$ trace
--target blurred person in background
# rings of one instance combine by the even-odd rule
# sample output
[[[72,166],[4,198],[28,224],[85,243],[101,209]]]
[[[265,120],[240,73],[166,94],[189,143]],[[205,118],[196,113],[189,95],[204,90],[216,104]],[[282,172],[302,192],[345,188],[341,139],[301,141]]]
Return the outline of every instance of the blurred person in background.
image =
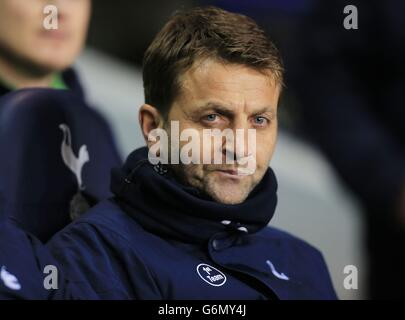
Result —
[[[0,0],[0,96],[12,90],[29,87],[69,88],[76,91],[81,92],[81,87],[75,74],[70,67],[81,51],[85,42],[91,9],[91,0],[68,1],[64,0],[51,1],[39,0],[28,1],[22,0]],[[45,18],[44,9],[47,4],[54,4],[58,10],[58,28],[54,30],[44,29],[43,22]]]
[[[65,145],[61,155],[60,147],[55,154],[41,153],[51,148],[42,141],[51,141],[53,137],[41,136],[44,131],[27,129],[25,118],[29,118],[38,125],[36,128],[46,127],[51,116],[59,115],[63,118],[70,119],[64,109],[52,104],[56,101],[66,105],[72,101],[80,101],[80,113],[86,116],[90,128],[82,127],[71,133],[77,143],[77,131],[91,132],[95,138],[86,141],[92,162],[84,168],[83,180],[89,185],[96,186],[96,195],[109,196],[107,175],[112,167],[121,163],[108,126],[104,119],[84,102],[83,88],[71,66],[81,51],[85,43],[91,10],[91,0],[57,0],[53,1],[37,0],[0,0],[0,93],[2,97],[0,107],[1,135],[0,187],[0,299],[13,299],[20,298],[40,299],[55,298],[53,291],[46,290],[43,286],[43,267],[47,264],[55,264],[50,255],[37,239],[38,233],[32,234],[32,229],[39,228],[46,231],[52,217],[63,207],[63,213],[69,222],[69,196],[74,196],[69,190],[77,190],[76,179],[69,165],[73,166],[77,160],[71,148],[70,129],[67,141],[63,140],[68,128],[62,133],[59,123],[50,123],[48,127],[54,129],[58,145]],[[58,29],[48,31],[43,25],[45,17],[44,8],[50,4],[56,6],[58,14]],[[64,95],[65,91],[32,89],[29,93],[39,99],[27,99],[18,89],[39,88],[68,89],[69,96]],[[12,111],[11,106],[18,105],[21,96],[25,104],[19,118],[7,117]],[[97,159],[92,159],[92,145],[96,146],[105,153]],[[32,216],[32,224],[26,229],[16,217],[16,211],[20,220]],[[16,135],[7,135],[3,133],[6,127],[18,128]],[[55,107],[56,112],[49,116],[42,111],[49,107]],[[20,167],[28,163],[27,167],[34,167],[32,176]],[[28,137],[27,147],[16,142],[21,141],[22,137]],[[59,193],[61,197],[57,199],[51,195]],[[38,219],[39,213],[43,214],[44,219]],[[3,114],[1,111],[6,109],[11,112]]]
[[[8,92],[20,89],[44,87],[42,88],[68,89],[80,98],[84,98],[83,89],[73,69],[70,67],[82,50],[86,37],[91,8],[91,0],[58,0],[54,1],[36,0],[0,0],[0,94],[5,100]],[[7,148],[7,156],[1,159],[0,180],[0,299],[67,299],[67,287],[60,272],[57,283],[58,290],[45,288],[46,277],[49,273],[47,268],[58,266],[50,254],[35,235],[25,231],[15,220],[10,218],[9,194],[10,188],[22,173],[5,165],[10,157],[11,144],[15,143],[15,137],[9,136],[0,141],[6,140],[6,146],[1,144],[2,150]],[[33,181],[28,176],[17,193],[18,201],[16,205],[27,206],[24,214],[37,216],[35,212],[48,211],[49,215],[55,214],[57,200],[49,196],[44,199],[38,195],[45,188],[51,188],[57,193],[63,193],[70,184],[64,185],[65,179],[54,177],[60,181],[58,185],[48,185],[51,177],[41,176],[41,181]],[[87,118],[91,116],[91,123],[98,125],[91,128],[98,139],[109,137],[111,134],[107,125],[97,112],[91,110],[78,109],[85,112]],[[55,5],[58,10],[58,30],[47,30],[43,27],[44,15],[44,7],[50,4]],[[110,161],[119,164],[118,152],[108,138],[101,142],[108,151],[108,157],[97,159],[108,166]],[[51,157],[39,154],[42,162],[38,164],[38,173],[45,167],[51,176],[55,171],[50,168],[57,165],[52,161],[58,156],[62,162],[61,154]],[[31,108],[40,107],[41,102],[46,101],[51,92],[41,90],[37,93],[29,91],[41,101],[28,101]],[[37,118],[34,113],[26,115],[41,123],[47,123],[49,117]],[[37,224],[43,224],[45,231],[50,221],[38,219]],[[27,201],[25,191],[34,196],[34,202]],[[15,125],[25,131],[21,123],[7,123],[7,127]],[[60,98],[61,103],[69,103],[63,93]],[[108,180],[100,174],[99,179],[108,186]],[[28,137],[38,135],[37,131],[25,133]],[[48,149],[46,145],[34,147],[43,151]],[[57,94],[53,92],[51,101],[55,103]],[[3,125],[9,120],[1,118]],[[18,92],[10,94],[18,98]],[[62,133],[57,129],[60,136],[62,141]],[[89,108],[84,104],[80,105],[84,108]],[[71,112],[76,112],[77,108],[73,108]],[[110,170],[105,170],[106,177]],[[16,145],[16,149],[24,147]],[[29,158],[30,164],[34,160]]]
[[[43,244],[34,236],[9,223],[0,222],[0,300],[53,300],[69,299],[78,296],[73,286],[67,283],[64,279],[62,273],[56,262]],[[49,282],[50,269],[55,275],[55,270],[58,270],[58,276]],[[47,287],[43,284],[47,283]]]
[[[404,298],[405,278],[405,111],[404,99],[405,87],[405,21],[403,17],[405,5],[402,1],[350,1],[358,9],[358,29],[347,30],[343,27],[345,0],[326,4],[319,1],[301,25],[301,34],[297,39],[297,64],[300,68],[290,69],[288,86],[296,95],[300,103],[300,117],[301,128],[324,152],[342,178],[361,201],[364,208],[364,217],[366,224],[366,244],[369,260],[369,297],[375,299]]]

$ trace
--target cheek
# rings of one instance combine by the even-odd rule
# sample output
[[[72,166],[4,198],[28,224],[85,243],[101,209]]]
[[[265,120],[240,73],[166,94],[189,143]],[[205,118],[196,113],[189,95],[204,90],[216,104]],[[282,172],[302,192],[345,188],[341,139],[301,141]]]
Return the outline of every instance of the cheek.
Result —
[[[205,160],[210,162],[213,163],[213,160],[216,149],[221,149],[221,146],[215,146],[215,142],[213,138],[208,135],[204,135],[202,130],[201,132],[200,130],[200,138],[201,144],[200,148],[201,152],[201,161]]]
[[[273,155],[275,149],[277,138],[277,131],[275,127],[270,133],[261,135],[258,135],[256,140],[257,148],[256,153],[257,165],[261,167],[267,167]]]
[[[27,5],[26,1],[17,0],[13,2],[9,0],[1,6],[0,11],[1,9],[0,17],[1,21],[0,23],[1,29],[1,33],[5,35],[4,38],[9,38],[15,42],[19,41],[20,42],[25,38],[35,33],[33,30],[37,31],[38,27],[36,25],[40,25],[41,17],[36,14],[37,11],[36,6]]]
[[[37,31],[42,27],[43,21],[46,15],[42,13],[45,6],[42,2],[34,1],[30,1],[28,6],[26,1],[18,0],[10,7],[10,15],[13,20],[18,24],[19,28],[31,28]]]
[[[187,165],[182,165],[181,168],[181,173],[180,173],[183,177],[185,181],[186,181],[190,184],[196,186],[196,184],[198,185],[205,179],[206,173],[205,173],[203,165],[189,164]]]
[[[69,17],[71,21],[71,26],[77,30],[80,30],[82,35],[87,29],[90,17],[90,6],[88,5],[84,5],[84,4],[80,6],[73,7],[70,11]]]

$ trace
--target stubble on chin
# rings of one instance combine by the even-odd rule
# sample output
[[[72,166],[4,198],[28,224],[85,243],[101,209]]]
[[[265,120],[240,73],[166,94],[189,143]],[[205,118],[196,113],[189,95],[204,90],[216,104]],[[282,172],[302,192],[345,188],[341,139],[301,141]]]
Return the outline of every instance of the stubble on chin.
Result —
[[[206,170],[202,167],[197,167],[190,165],[173,165],[172,170],[177,180],[185,185],[193,187],[212,198],[215,202],[226,204],[238,204],[244,202],[255,186],[251,177],[245,177],[240,181],[233,181],[231,178],[225,179],[221,177],[213,170]]]

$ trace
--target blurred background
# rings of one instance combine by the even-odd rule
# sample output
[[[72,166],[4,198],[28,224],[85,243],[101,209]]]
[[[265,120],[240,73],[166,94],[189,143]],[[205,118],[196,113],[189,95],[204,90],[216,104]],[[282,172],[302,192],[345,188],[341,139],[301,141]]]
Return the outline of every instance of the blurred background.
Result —
[[[285,63],[286,73],[285,86],[279,110],[280,133],[276,153],[271,164],[277,174],[279,185],[279,204],[271,224],[303,238],[321,250],[329,267],[335,288],[340,299],[404,298],[405,276],[403,272],[405,264],[405,110],[403,95],[405,91],[405,20],[402,16],[405,6],[401,1],[371,1],[267,0],[179,0],[161,1],[93,0],[93,10],[86,48],[74,65],[84,86],[88,102],[103,113],[111,125],[123,157],[144,144],[138,124],[138,109],[144,102],[142,78],[142,55],[155,35],[175,11],[203,5],[213,5],[250,16],[262,26],[281,51]],[[344,7],[352,4],[358,9],[358,29],[346,30],[343,24],[345,18]],[[344,288],[345,266],[355,266],[358,272],[357,289]]]

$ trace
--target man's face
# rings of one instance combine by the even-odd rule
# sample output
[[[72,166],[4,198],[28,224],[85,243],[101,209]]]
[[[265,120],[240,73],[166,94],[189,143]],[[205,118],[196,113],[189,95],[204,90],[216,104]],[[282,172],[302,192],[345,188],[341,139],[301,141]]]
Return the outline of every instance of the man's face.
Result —
[[[203,164],[186,164],[173,165],[172,167],[179,178],[185,183],[195,187],[207,194],[218,202],[226,204],[235,204],[243,202],[252,190],[262,179],[267,169],[275,147],[277,132],[277,106],[280,93],[280,86],[275,83],[270,74],[264,74],[245,66],[233,64],[225,64],[211,60],[207,60],[188,70],[181,78],[182,87],[179,95],[172,105],[168,115],[168,121],[165,126],[169,129],[171,121],[178,121],[180,131],[191,128],[196,130],[200,133],[201,141],[200,153],[202,158],[204,153],[209,152],[213,158],[215,145],[212,140],[211,146],[207,147],[202,138],[204,129],[231,129],[236,138],[236,129],[244,129],[244,141],[237,141],[231,148],[225,142],[219,145],[223,154],[222,164]],[[238,163],[226,164],[225,160],[228,155],[235,159],[248,156],[248,143],[253,143],[247,139],[247,129],[255,129],[256,133],[256,168],[252,174],[246,175],[238,175]],[[237,154],[236,143],[244,143],[244,154]],[[180,149],[188,142],[180,142]]]
[[[91,4],[90,0],[56,0],[52,1],[42,0],[0,0],[0,47],[13,56],[17,57],[27,65],[31,65],[38,69],[42,69],[52,71],[60,71],[71,65],[81,50],[84,43],[87,31]],[[42,24],[46,16],[43,12],[46,5],[55,5],[58,10],[58,30],[46,30]]]

